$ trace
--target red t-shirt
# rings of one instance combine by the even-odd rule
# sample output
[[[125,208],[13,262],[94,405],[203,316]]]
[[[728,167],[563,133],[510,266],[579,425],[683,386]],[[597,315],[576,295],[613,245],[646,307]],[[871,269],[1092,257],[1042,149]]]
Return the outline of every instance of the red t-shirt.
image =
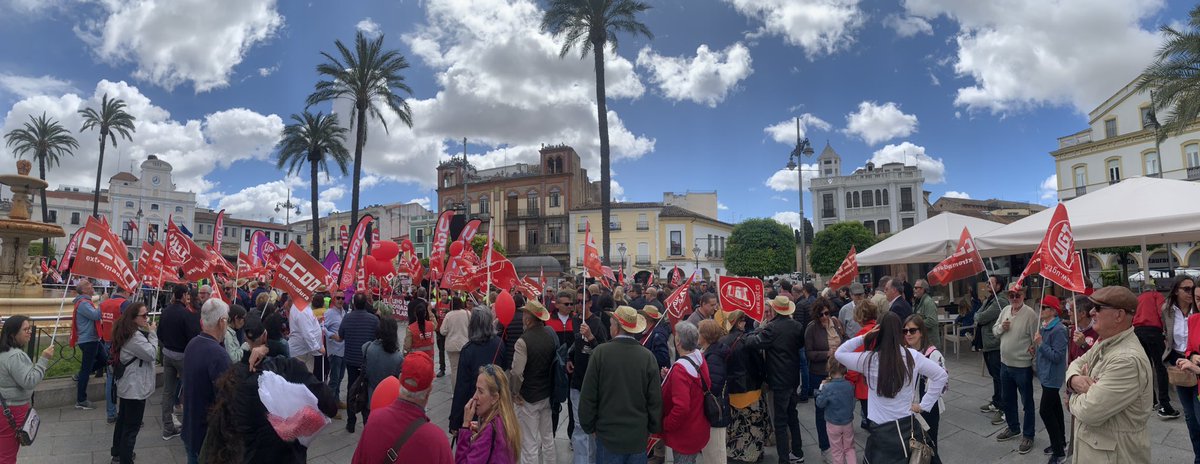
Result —
[[[389,406],[371,412],[371,426],[363,428],[362,435],[352,458],[352,464],[380,464],[389,463],[387,452],[412,421],[420,417],[428,418],[422,408],[416,404],[403,399],[398,399]],[[426,423],[418,428],[398,451],[397,463],[419,462],[423,464],[453,464],[448,438],[445,433],[432,423]]]
[[[1156,291],[1142,292],[1138,297],[1138,303],[1133,320],[1133,326],[1138,327],[1151,327],[1162,329],[1163,325],[1161,311],[1165,303],[1165,299],[1162,294]]]

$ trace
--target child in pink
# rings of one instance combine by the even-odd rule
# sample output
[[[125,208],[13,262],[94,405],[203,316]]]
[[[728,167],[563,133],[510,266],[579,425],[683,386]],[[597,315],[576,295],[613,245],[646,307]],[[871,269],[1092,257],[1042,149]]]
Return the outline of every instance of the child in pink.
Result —
[[[830,462],[834,464],[850,463],[857,464],[854,440],[853,420],[855,401],[855,385],[845,379],[846,368],[831,357],[828,362],[827,368],[829,377],[822,383],[816,401],[817,406],[823,408],[830,445]]]

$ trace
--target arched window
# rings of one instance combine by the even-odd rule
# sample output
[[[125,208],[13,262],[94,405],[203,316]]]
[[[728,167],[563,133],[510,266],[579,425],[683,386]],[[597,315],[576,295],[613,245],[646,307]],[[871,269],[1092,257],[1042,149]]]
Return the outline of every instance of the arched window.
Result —
[[[885,188],[882,192],[882,201],[883,199],[882,205],[888,205],[889,203],[889,191]]]
[[[876,189],[874,193],[875,197],[875,204],[878,205],[883,205],[882,196],[881,190]]]
[[[555,159],[555,163],[556,173],[560,173],[564,172],[563,160],[561,156],[560,156]]]
[[[849,208],[853,207],[852,197],[852,193],[850,192],[846,192],[846,199],[845,204],[847,208]]]
[[[854,191],[856,192],[853,192],[853,207],[857,208],[861,206],[860,194],[858,191]]]
[[[487,195],[481,195],[479,199],[479,214],[489,214],[490,204],[489,199]]]

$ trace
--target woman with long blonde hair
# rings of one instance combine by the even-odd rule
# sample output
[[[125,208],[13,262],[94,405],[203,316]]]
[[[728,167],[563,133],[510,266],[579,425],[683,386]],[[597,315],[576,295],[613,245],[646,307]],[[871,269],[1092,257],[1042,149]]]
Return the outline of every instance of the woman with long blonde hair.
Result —
[[[518,462],[520,449],[521,438],[507,376],[499,366],[490,364],[480,368],[476,383],[475,393],[465,406],[463,417],[467,419],[478,418],[467,423],[458,431],[455,459],[456,464],[512,464]]]

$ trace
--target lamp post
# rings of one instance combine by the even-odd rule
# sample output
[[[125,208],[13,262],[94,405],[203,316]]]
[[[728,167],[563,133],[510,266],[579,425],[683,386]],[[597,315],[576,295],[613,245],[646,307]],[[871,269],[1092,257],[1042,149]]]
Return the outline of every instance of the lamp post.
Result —
[[[285,224],[290,225],[290,218],[291,208],[295,207],[298,215],[302,214],[299,204],[293,204],[290,200],[290,186],[288,190],[287,200],[282,203],[277,203],[274,210],[277,213],[281,212],[281,208],[283,208],[285,212]]]
[[[620,262],[622,269],[625,263],[625,256],[627,249],[624,244],[625,243],[620,243],[617,250],[619,254],[620,258]]]
[[[137,221],[138,231],[134,238],[134,244],[140,249],[141,245],[140,244],[141,242],[140,237],[142,225],[142,220],[144,216],[142,209],[141,210],[140,206],[135,215]]]
[[[699,272],[699,260],[701,249],[698,244],[694,244],[694,246],[692,250],[694,254],[695,258],[695,267],[694,272]]]
[[[805,155],[809,156],[813,155],[814,151],[807,137],[802,138],[800,134],[800,125],[799,118],[796,119],[797,140],[796,145],[789,156],[789,160],[786,166],[789,170],[797,170],[798,179],[800,226],[801,282],[807,282],[806,228],[804,222],[804,207],[803,182],[802,171],[803,173],[802,159]]]

